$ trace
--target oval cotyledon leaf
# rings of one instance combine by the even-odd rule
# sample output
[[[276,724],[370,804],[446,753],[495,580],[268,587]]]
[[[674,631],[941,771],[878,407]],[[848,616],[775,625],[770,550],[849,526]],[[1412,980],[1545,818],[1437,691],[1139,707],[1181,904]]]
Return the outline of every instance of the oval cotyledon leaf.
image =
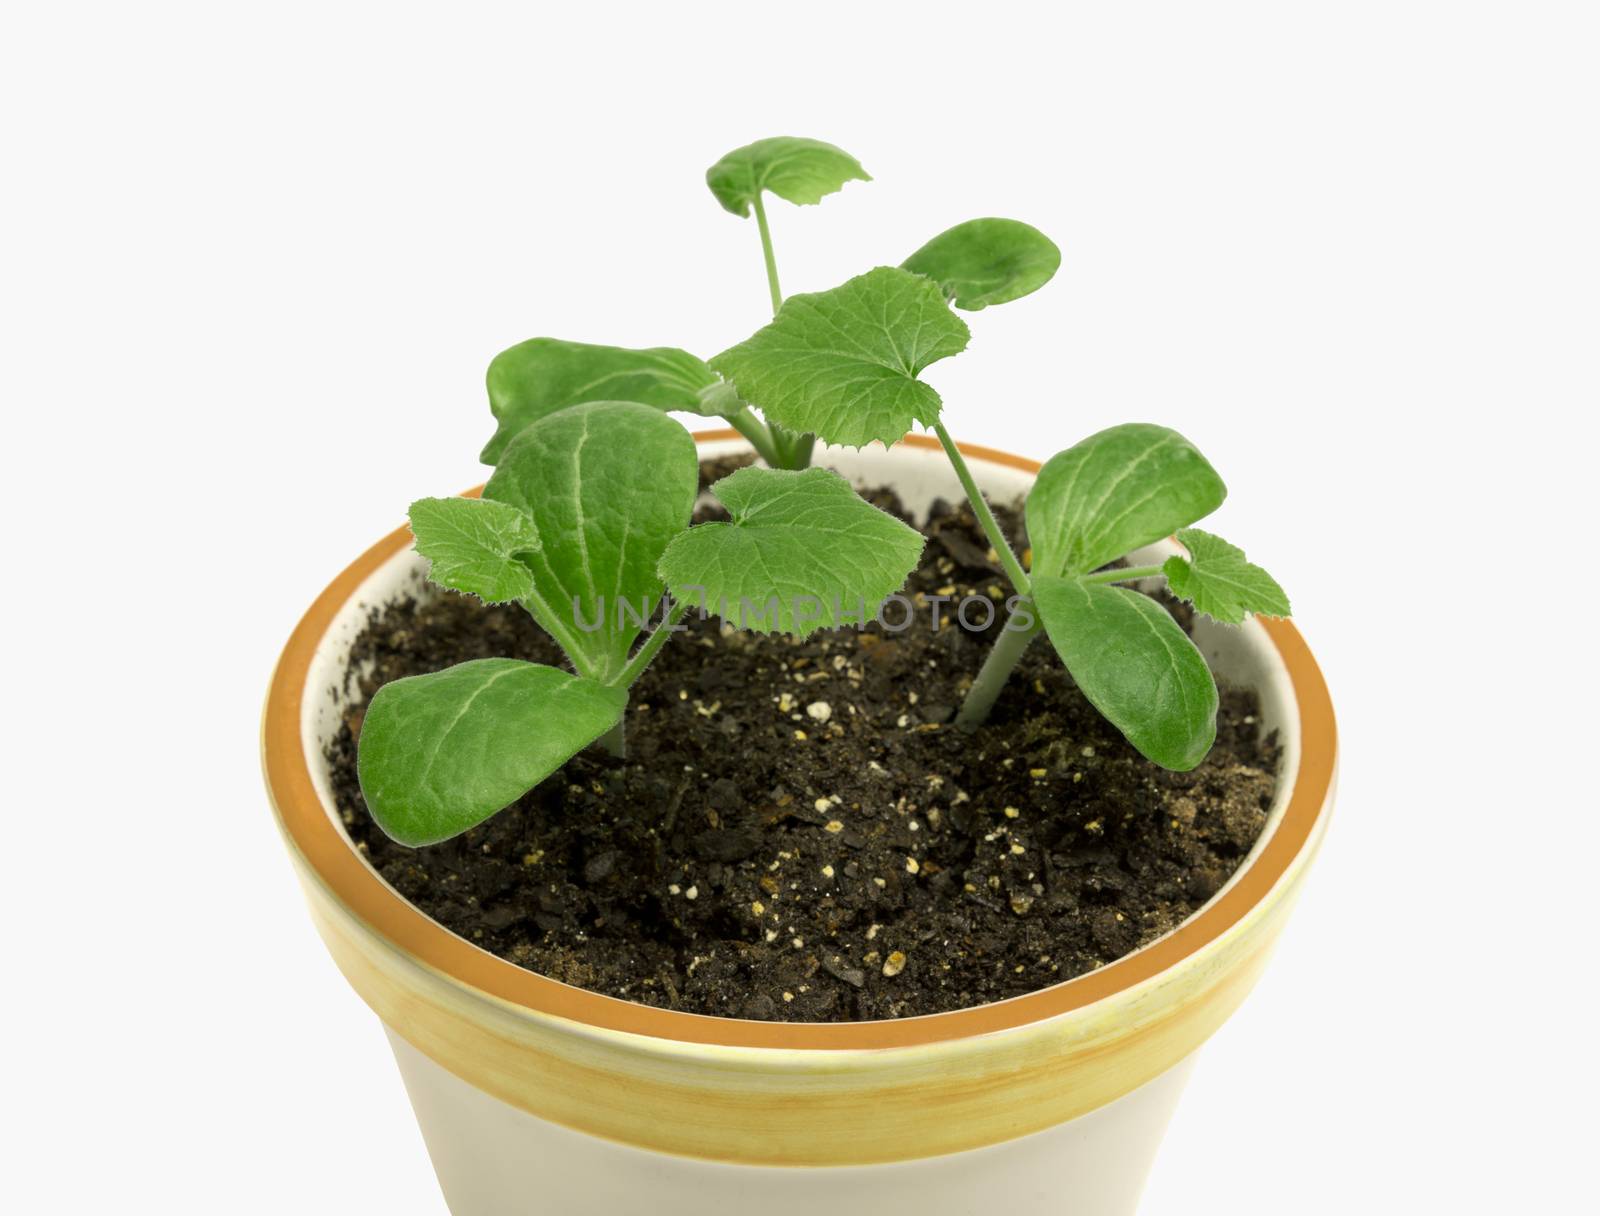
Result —
[[[1147,596],[1127,588],[1040,575],[1032,583],[1034,601],[1048,637],[1086,698],[1147,758],[1168,769],[1186,771],[1203,761],[1215,738],[1218,695],[1214,679],[1198,649],[1166,610]]]
[[[394,680],[380,688],[366,711],[359,738],[358,775],[363,795],[376,822],[392,839],[415,848],[460,834],[514,801],[615,725],[626,707],[626,691],[541,665],[510,659],[484,659],[465,662],[436,673]]]
[[[1018,299],[1039,289],[1052,278],[1061,263],[1060,249],[1039,230],[1019,221],[1001,218],[982,218],[964,222],[936,236],[905,260],[902,268],[934,279],[957,308],[974,311]]]
[[[719,379],[702,360],[683,350],[666,347],[636,349],[572,342],[544,337],[527,340],[502,352],[491,362],[487,375],[487,388],[497,429],[479,457],[484,464],[497,464],[507,445],[523,428],[559,410],[593,401],[630,401],[654,407],[712,416],[718,412],[706,393]]]
[[[1105,429],[1051,458],[1041,469],[1026,501],[1026,523],[1033,550],[1033,570],[1048,575],[1088,573],[1193,523],[1218,509],[1227,494],[1222,479],[1194,446],[1175,430],[1138,422]]]

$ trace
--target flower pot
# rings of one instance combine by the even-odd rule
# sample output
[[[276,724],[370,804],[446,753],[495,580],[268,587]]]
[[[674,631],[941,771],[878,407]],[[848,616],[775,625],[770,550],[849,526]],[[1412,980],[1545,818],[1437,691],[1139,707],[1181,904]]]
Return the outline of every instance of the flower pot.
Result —
[[[646,1007],[566,986],[497,958],[436,924],[390,889],[349,841],[333,808],[322,750],[339,725],[339,706],[330,695],[370,607],[422,586],[422,566],[403,527],[356,560],[318,598],[292,635],[273,678],[263,725],[267,785],[318,928],[343,973],[385,1024],[450,1209],[457,1216],[717,1213],[748,1208],[773,1216],[830,1210],[890,1216],[954,1216],[974,1212],[1111,1214],[1131,1212],[1197,1047],[1233,1012],[1255,981],[1288,914],[1325,827],[1335,779],[1335,725],[1327,691],[1306,645],[1289,622],[1253,620],[1236,629],[1199,622],[1194,638],[1222,678],[1259,691],[1264,729],[1277,729],[1284,749],[1280,786],[1261,839],[1225,888],[1174,931],[1103,969],[1017,999],[933,1016],[846,1024],[783,1024],[705,1017]],[[818,460],[861,484],[891,484],[913,512],[961,491],[938,445],[914,435],[892,449],[826,450]],[[982,489],[1006,502],[1026,492],[1038,465],[995,451],[965,448]],[[745,450],[730,431],[698,436],[705,457]]]

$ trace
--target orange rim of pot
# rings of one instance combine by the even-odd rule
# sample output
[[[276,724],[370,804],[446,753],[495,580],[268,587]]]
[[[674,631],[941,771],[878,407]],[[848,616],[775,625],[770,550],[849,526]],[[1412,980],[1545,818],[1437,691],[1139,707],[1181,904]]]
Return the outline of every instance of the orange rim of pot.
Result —
[[[269,792],[287,837],[330,892],[371,931],[461,986],[535,1012],[601,1029],[671,1041],[741,1048],[855,1050],[919,1046],[1002,1032],[1080,1009],[1151,979],[1222,936],[1270,892],[1311,839],[1330,792],[1336,764],[1337,736],[1331,699],[1319,668],[1298,630],[1287,620],[1259,618],[1290,677],[1301,726],[1301,759],[1286,812],[1266,844],[1218,898],[1159,940],[1098,970],[1019,997],[961,1010],[900,1019],[817,1024],[754,1021],[657,1009],[571,986],[512,964],[452,933],[399,895],[365,862],[338,828],[315,790],[301,736],[302,703],[313,653],[339,612],[367,577],[413,541],[404,525],[367,550],[321,593],[294,629],[273,674],[263,719],[263,764]],[[1035,474],[1040,463],[997,450],[964,443],[957,446],[971,458]],[[736,430],[696,432],[697,444],[739,438]],[[933,437],[907,434],[902,443],[937,450]]]

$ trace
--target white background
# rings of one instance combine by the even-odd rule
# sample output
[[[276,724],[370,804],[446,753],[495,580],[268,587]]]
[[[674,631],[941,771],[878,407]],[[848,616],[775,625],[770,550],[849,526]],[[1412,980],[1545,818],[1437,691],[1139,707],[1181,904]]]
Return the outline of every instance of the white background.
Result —
[[[1208,453],[1232,488],[1216,526],[1279,575],[1332,685],[1344,735],[1341,802],[1328,844],[1271,972],[1205,1053],[1150,1185],[1146,1214],[1588,1210],[1594,1124],[1595,691],[1593,546],[1600,264],[1595,9],[1583,4],[869,4],[533,6],[63,4],[12,9],[0,32],[5,542],[5,1073],[0,1089],[14,1125],[0,1200],[11,1211],[443,1212],[384,1039],[314,937],[260,788],[256,716],[276,651],[315,592],[417,498],[480,481],[475,455],[491,427],[480,378],[491,354],[532,334],[716,353],[765,320],[756,228],[719,210],[701,174],[726,149],[774,133],[816,136],[848,147],[876,177],[810,208],[771,208],[785,289],[824,289],[975,214],[1016,215],[1047,230],[1066,251],[1062,273],[1036,297],[974,316],[970,352],[930,371],[956,435],[1041,458],[1105,424],[1139,418],[1177,426]]]

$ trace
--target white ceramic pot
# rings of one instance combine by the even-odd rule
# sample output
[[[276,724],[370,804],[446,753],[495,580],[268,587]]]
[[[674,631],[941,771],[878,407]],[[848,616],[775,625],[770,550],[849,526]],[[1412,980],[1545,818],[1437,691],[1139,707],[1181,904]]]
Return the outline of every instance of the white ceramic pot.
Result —
[[[263,742],[267,785],[319,930],[348,979],[385,1024],[449,1206],[454,1216],[671,1216],[753,1210],[768,1216],[813,1216],[818,1210],[886,1216],[1052,1215],[1115,1216],[1131,1213],[1197,1047],[1229,1016],[1252,986],[1287,916],[1326,825],[1333,792],[1336,744],[1331,702],[1313,659],[1291,623],[1254,620],[1237,629],[1200,622],[1195,639],[1220,677],[1259,691],[1263,729],[1279,731],[1284,770],[1264,834],[1234,877],[1206,906],[1165,937],[1098,971],[1021,998],[952,1013],[893,1021],[808,1026],[712,1018],[655,1009],[568,987],[490,955],[434,923],[389,888],[352,845],[333,807],[322,750],[339,726],[339,707],[328,691],[341,682],[350,645],[374,605],[421,588],[421,567],[402,528],[357,559],[313,604],[285,649],[268,695]],[[961,491],[938,446],[915,435],[892,449],[826,450],[818,459],[861,484],[891,484],[913,512]],[[964,447],[982,489],[998,502],[1023,496],[1038,465],[1000,452]],[[730,432],[698,437],[706,457],[745,449]]]

